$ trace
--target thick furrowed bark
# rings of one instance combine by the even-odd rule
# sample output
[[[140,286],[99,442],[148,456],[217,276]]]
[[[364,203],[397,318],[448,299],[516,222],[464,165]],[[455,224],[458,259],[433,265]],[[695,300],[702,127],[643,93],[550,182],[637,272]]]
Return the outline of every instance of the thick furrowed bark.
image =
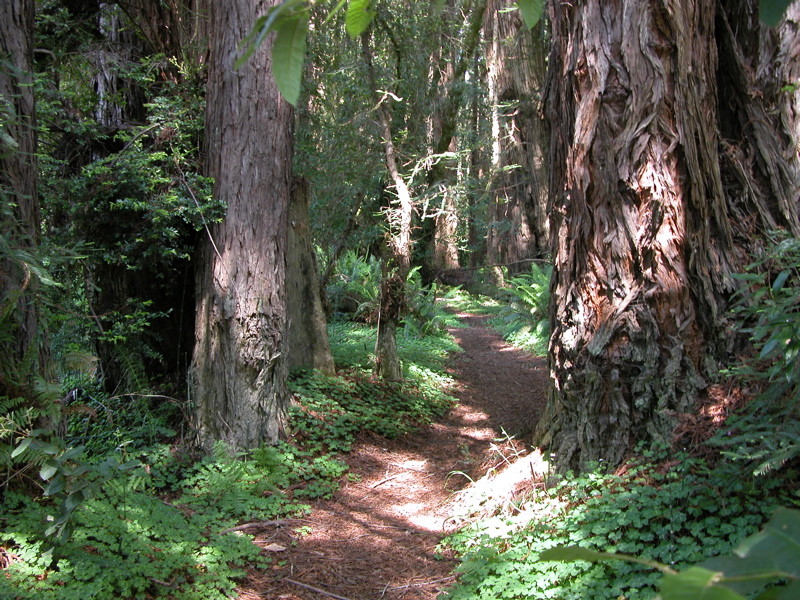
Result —
[[[540,116],[539,103],[546,68],[542,24],[530,32],[523,24],[518,12],[506,10],[515,4],[507,0],[492,0],[485,16],[486,42],[486,58],[489,93],[492,110],[492,167],[493,171],[492,186],[493,201],[489,208],[490,227],[487,238],[488,261],[492,263],[511,263],[545,255],[549,252],[547,180],[544,156],[547,143],[545,124]],[[513,273],[527,270],[528,263],[520,262],[508,268]]]
[[[281,98],[269,73],[270,51],[265,45],[239,70],[232,69],[237,46],[257,17],[254,3],[242,0],[229,5],[211,5],[209,74],[206,119],[208,173],[215,178],[214,194],[226,201],[228,208],[225,220],[214,228],[203,246],[197,291],[196,344],[190,377],[193,399],[198,407],[198,425],[201,442],[208,447],[215,439],[226,442],[235,449],[248,449],[264,442],[274,442],[280,433],[287,400],[284,337],[286,318],[285,293],[285,256],[287,241],[287,213],[291,187],[292,125],[291,107]]]
[[[716,49],[714,43],[714,3],[697,2],[585,1],[571,7],[556,2],[553,6],[554,49],[548,103],[550,121],[564,124],[551,132],[551,175],[553,251],[554,257],[551,363],[555,386],[548,412],[538,428],[539,440],[555,454],[558,467],[580,467],[600,458],[616,463],[637,438],[667,438],[671,428],[671,413],[687,409],[704,386],[724,342],[723,296],[732,288],[726,256],[731,243],[717,156],[716,116]]]
[[[0,140],[0,201],[3,205],[0,215],[0,225],[6,242],[12,250],[34,251],[39,241],[40,216],[37,187],[36,126],[32,65],[34,14],[34,3],[30,0],[5,0],[0,8],[0,96],[4,103],[3,130],[13,140],[14,146]],[[35,301],[37,282],[28,265],[21,258],[6,255],[0,258],[0,310],[9,340],[0,346],[0,358],[4,363],[0,369],[0,395],[13,395],[23,393],[16,386],[24,387],[30,383],[26,378],[44,371],[48,357],[40,338],[37,305]]]

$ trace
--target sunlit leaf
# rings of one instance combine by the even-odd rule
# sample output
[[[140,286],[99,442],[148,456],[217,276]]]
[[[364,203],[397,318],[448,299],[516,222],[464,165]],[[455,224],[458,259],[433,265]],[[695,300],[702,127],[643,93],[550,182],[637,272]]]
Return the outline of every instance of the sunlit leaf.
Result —
[[[31,437],[27,437],[12,451],[11,456],[13,458],[17,456],[23,452],[32,444],[33,438]]]
[[[47,460],[42,466],[39,473],[40,478],[44,480],[49,480],[58,470],[59,466],[57,462],[51,460]]]
[[[295,105],[299,99],[308,28],[308,14],[304,12],[282,22],[278,28],[272,51],[272,72],[279,90],[283,96],[290,104]]]
[[[348,34],[351,38],[355,38],[361,35],[368,27],[373,15],[369,8],[371,0],[350,0],[347,11],[345,20],[346,30]]]

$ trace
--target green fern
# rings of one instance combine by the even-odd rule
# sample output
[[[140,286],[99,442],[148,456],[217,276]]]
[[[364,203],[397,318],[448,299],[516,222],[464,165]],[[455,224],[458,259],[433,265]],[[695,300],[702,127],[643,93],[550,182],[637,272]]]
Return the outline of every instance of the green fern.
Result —
[[[730,369],[731,373],[760,384],[763,390],[746,408],[742,414],[732,416],[725,425],[709,442],[731,458],[745,461],[752,465],[754,474],[761,475],[800,456],[800,429],[797,425],[800,412],[800,286],[800,239],[777,232],[772,234],[771,243],[754,263],[748,266],[746,272],[736,277],[742,284],[738,292],[732,314],[738,321],[739,330],[748,334],[758,355]]]

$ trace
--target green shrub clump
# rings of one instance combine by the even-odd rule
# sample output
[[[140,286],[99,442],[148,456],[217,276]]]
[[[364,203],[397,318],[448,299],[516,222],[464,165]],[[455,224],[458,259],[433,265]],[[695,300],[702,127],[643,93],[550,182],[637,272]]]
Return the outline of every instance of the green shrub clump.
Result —
[[[296,399],[290,410],[290,422],[294,439],[299,446],[322,452],[346,452],[350,450],[358,434],[367,431],[389,438],[395,438],[431,421],[435,417],[443,414],[452,407],[454,400],[432,386],[420,386],[409,382],[401,383],[370,379],[364,376],[330,377],[314,372],[307,372],[295,378],[291,383]]]
[[[595,551],[625,554],[663,563],[677,569],[729,551],[740,541],[757,530],[779,504],[798,504],[785,478],[760,479],[744,478],[739,468],[726,463],[712,467],[703,459],[663,453],[634,461],[615,474],[599,469],[579,476],[569,475],[558,484],[535,494],[514,516],[501,515],[477,523],[454,534],[447,541],[447,545],[461,555],[459,583],[444,595],[449,600],[520,600],[524,598],[556,598],[560,600],[618,600],[653,599],[660,573],[641,565],[620,561],[599,562],[536,562],[540,552],[558,546],[577,546]]]
[[[502,289],[499,296],[501,307],[497,315],[491,319],[491,323],[509,343],[539,355],[546,354],[550,330],[549,325],[550,282],[552,267],[546,264],[532,263],[529,272],[520,274],[510,279],[507,287]]]

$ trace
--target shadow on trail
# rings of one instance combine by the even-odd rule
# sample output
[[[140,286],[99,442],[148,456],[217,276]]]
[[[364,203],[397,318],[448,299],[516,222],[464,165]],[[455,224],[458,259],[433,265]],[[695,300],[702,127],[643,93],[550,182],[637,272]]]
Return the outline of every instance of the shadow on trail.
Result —
[[[460,402],[446,417],[419,432],[393,440],[372,436],[363,439],[346,459],[352,469],[333,498],[314,502],[311,516],[261,530],[256,538],[273,561],[271,568],[250,573],[247,584],[240,594],[240,600],[272,599],[291,600],[314,600],[332,597],[347,600],[435,600],[441,591],[456,580],[452,573],[456,561],[440,554],[437,545],[451,526],[451,505],[456,493],[493,466],[506,460],[495,441],[505,432],[523,440],[532,429],[543,408],[547,387],[546,361],[509,347],[496,332],[485,326],[485,316],[459,315],[468,327],[450,330],[464,351],[451,358],[450,371],[458,383],[454,394]]]

